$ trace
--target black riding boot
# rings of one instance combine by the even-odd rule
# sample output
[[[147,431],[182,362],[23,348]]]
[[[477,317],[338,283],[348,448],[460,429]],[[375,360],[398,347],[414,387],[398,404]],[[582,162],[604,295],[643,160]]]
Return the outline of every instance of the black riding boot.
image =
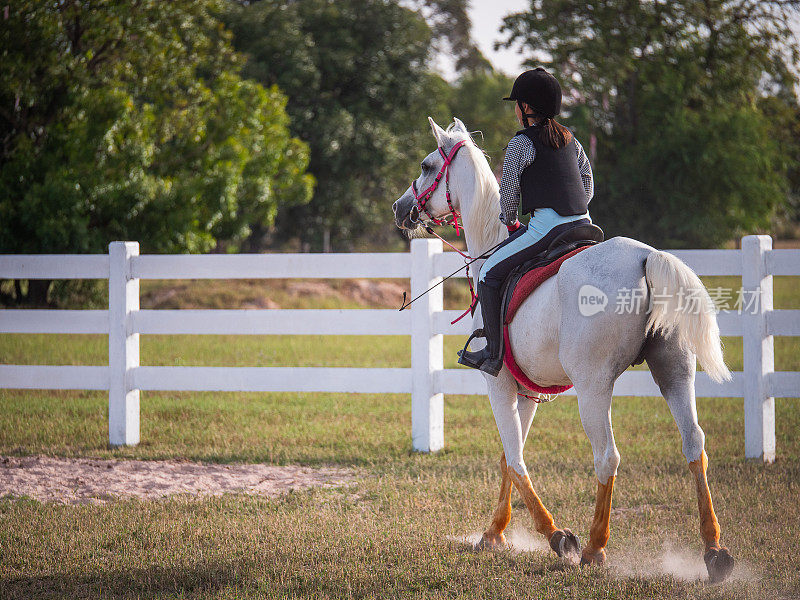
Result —
[[[478,287],[478,298],[481,309],[484,324],[483,329],[476,330],[469,338],[463,350],[458,353],[459,357],[458,363],[469,367],[478,369],[496,377],[503,365],[502,351],[503,347],[501,318],[500,311],[502,302],[500,291],[479,282]],[[468,343],[476,337],[486,337],[487,345],[482,350],[475,352],[467,350]]]

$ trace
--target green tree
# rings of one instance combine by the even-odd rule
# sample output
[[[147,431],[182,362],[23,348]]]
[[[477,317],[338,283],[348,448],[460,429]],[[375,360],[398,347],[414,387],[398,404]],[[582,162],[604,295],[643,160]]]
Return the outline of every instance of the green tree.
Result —
[[[513,103],[501,101],[503,97],[508,96],[514,80],[499,72],[465,72],[454,84],[449,104],[453,115],[460,118],[470,130],[481,134],[473,134],[477,142],[489,156],[490,164],[495,172],[499,175],[502,169],[502,161],[505,147],[519,126],[514,113]]]
[[[289,135],[284,96],[274,86],[268,89],[239,77],[240,62],[217,16],[224,4],[217,0],[58,2],[31,0],[12,3],[0,34],[4,63],[0,81],[0,252],[103,252],[111,239],[138,239],[145,251],[208,251],[220,240],[235,241],[248,235],[250,224],[271,224],[279,205],[302,203],[310,197],[312,180],[305,174],[307,147]],[[38,302],[45,300],[47,290],[32,284]]]
[[[560,0],[556,2],[533,1],[529,12],[513,15],[504,21],[509,44],[519,44],[557,73],[571,101],[571,121],[580,137],[598,140],[595,162],[596,198],[592,205],[592,214],[608,232],[632,235],[652,243],[670,246],[715,246],[737,235],[767,226],[777,205],[785,201],[787,189],[786,144],[780,141],[780,123],[771,117],[762,100],[782,88],[783,102],[798,103],[792,91],[794,79],[786,64],[797,59],[797,47],[790,42],[790,23],[797,6],[792,3],[775,2],[686,0],[645,2]]]
[[[787,202],[779,206],[771,229],[775,236],[796,239],[800,238],[800,103],[791,101],[795,90],[789,89],[782,89],[777,94],[762,99],[759,104],[762,111],[773,125],[774,139],[779,144],[780,152],[787,165],[788,195]]]
[[[446,53],[453,58],[455,71],[461,75],[478,73],[491,74],[493,70],[491,63],[487,60],[475,43],[471,36],[471,20],[468,12],[469,0],[410,0],[409,4],[415,7],[418,12],[423,15],[430,26],[435,44],[438,48],[439,52]]]
[[[248,56],[244,73],[266,85],[278,85],[288,96],[292,132],[311,146],[310,170],[318,182],[310,204],[281,209],[276,227],[280,240],[296,237],[314,249],[349,249],[358,236],[390,231],[391,200],[407,185],[428,139],[425,117],[430,114],[442,119],[447,113],[448,84],[428,71],[431,31],[422,18],[413,11],[386,0],[303,0],[265,0],[242,5],[232,4],[226,21],[234,34],[234,46]]]

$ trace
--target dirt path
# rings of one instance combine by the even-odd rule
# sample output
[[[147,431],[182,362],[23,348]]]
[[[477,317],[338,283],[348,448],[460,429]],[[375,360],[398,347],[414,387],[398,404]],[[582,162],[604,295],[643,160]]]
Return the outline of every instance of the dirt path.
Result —
[[[44,502],[53,502],[65,504],[102,504],[118,498],[134,497],[144,499],[156,499],[177,494],[188,494],[200,496],[219,495],[228,492],[242,492],[272,497],[294,490],[302,490],[314,487],[335,487],[352,483],[354,474],[350,470],[338,468],[316,468],[293,466],[275,466],[256,464],[205,464],[182,461],[152,461],[81,459],[34,456],[30,457],[0,457],[0,496],[28,496]]]

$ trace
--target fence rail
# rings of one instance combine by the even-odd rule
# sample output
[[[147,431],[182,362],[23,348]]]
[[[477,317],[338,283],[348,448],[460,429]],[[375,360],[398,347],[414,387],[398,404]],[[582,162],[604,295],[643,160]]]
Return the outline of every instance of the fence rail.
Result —
[[[471,325],[468,319],[449,325],[460,311],[444,310],[442,286],[418,300],[410,310],[139,310],[139,279],[409,278],[414,297],[464,264],[456,253],[444,253],[439,240],[412,240],[411,253],[232,255],[139,255],[136,242],[113,242],[107,255],[0,255],[0,279],[107,279],[109,283],[109,310],[0,310],[0,333],[108,334],[109,366],[0,365],[0,388],[109,390],[109,440],[112,445],[136,444],[139,440],[139,391],[215,391],[381,393],[412,394],[412,446],[419,451],[436,451],[444,446],[443,394],[485,394],[484,376],[473,370],[443,368],[443,335],[468,335]],[[700,371],[695,388],[699,397],[740,397],[744,399],[746,456],[770,462],[775,458],[774,397],[800,397],[800,372],[774,372],[773,336],[800,336],[800,310],[774,310],[772,304],[772,276],[777,275],[800,276],[800,250],[772,250],[769,236],[746,236],[740,250],[689,250],[673,252],[700,275],[741,275],[743,291],[757,295],[759,302],[754,312],[722,311],[717,315],[722,335],[744,337],[744,371],[734,373],[732,381],[717,385]],[[139,365],[139,334],[330,335],[411,335],[411,368],[202,367],[162,367]],[[653,396],[661,394],[648,371],[627,371],[614,385],[615,396]]]

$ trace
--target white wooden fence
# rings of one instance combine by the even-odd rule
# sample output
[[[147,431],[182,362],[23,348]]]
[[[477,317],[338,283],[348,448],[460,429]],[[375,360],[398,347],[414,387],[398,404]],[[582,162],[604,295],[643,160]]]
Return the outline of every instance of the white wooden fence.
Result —
[[[108,279],[109,310],[0,310],[0,333],[108,334],[109,366],[58,366],[0,365],[0,388],[109,390],[109,440],[113,446],[139,443],[139,398],[140,390],[287,392],[390,393],[412,394],[412,446],[419,451],[437,451],[444,446],[443,394],[485,394],[483,375],[470,369],[443,369],[443,334],[469,334],[469,318],[450,326],[458,311],[444,310],[441,285],[404,311],[389,310],[139,310],[139,279],[410,278],[412,298],[463,264],[457,253],[444,253],[439,240],[413,240],[410,253],[236,255],[139,255],[137,242],[112,242],[107,255],[0,255],[0,279]],[[774,372],[773,336],[800,336],[800,310],[772,310],[772,275],[800,276],[800,250],[774,250],[769,236],[748,236],[742,239],[742,250],[691,250],[674,252],[700,275],[741,275],[744,292],[760,299],[755,310],[719,312],[722,335],[744,337],[744,369],[725,384],[716,384],[699,372],[696,384],[698,397],[744,397],[745,456],[771,462],[775,456],[775,397],[800,397],[800,372]],[[411,368],[140,367],[139,334],[236,334],[411,335]],[[628,371],[615,383],[614,394],[622,396],[655,396],[660,394],[648,371]]]

